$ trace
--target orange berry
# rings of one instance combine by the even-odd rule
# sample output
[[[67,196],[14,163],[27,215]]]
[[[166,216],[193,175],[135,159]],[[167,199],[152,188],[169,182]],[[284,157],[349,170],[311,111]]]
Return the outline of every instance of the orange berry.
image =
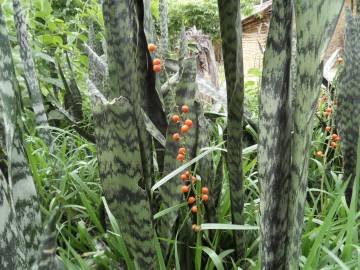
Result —
[[[341,140],[340,136],[336,136],[338,137],[334,140],[337,142],[339,142]]]
[[[188,113],[189,111],[189,107],[187,105],[183,105],[181,109],[182,112],[184,113]]]
[[[197,206],[193,206],[191,209],[192,213],[195,213],[193,214],[197,213]]]
[[[154,44],[153,43],[149,43],[148,46],[148,48],[149,52],[153,53],[154,52],[157,50],[157,46]]]
[[[209,191],[207,187],[203,187],[202,190],[202,194],[208,194]]]
[[[337,146],[336,142],[331,142],[331,146],[332,148],[336,148]]]
[[[188,176],[186,174],[182,174],[180,177],[181,180],[184,181],[188,179]]]
[[[172,121],[176,123],[180,121],[180,116],[178,115],[174,115],[171,117]]]
[[[190,177],[192,178],[192,183],[195,184],[197,179],[196,178],[195,176]]]
[[[187,125],[188,127],[192,127],[193,123],[192,120],[188,119],[186,121],[185,119],[185,123],[184,121],[185,125]]]
[[[200,230],[200,226],[199,226],[195,224],[192,225],[192,230],[195,232],[199,232]]]
[[[185,155],[186,153],[186,148],[182,147],[180,149],[179,147],[178,153],[181,154]]]
[[[181,189],[182,193],[186,193],[189,192],[189,186],[184,185],[184,187],[183,185]]]
[[[153,67],[153,71],[157,73],[161,71],[161,65],[154,65]]]
[[[195,197],[191,196],[188,198],[188,204],[190,205],[194,203],[195,203],[196,200]]]
[[[331,131],[331,127],[327,126],[326,128],[325,126],[325,131],[327,131],[327,132]]]
[[[176,159],[179,161],[184,161],[185,157],[184,155],[180,154],[178,154]]]
[[[329,113],[332,113],[333,111],[334,110],[330,107],[328,107],[328,109],[327,107],[325,111]]]
[[[203,194],[201,198],[202,198],[202,201],[207,202],[209,200],[209,196],[207,194]]]
[[[188,171],[186,171],[185,174],[187,177],[190,177],[190,172]]]
[[[189,126],[185,125],[184,124],[181,128],[181,132],[183,133],[187,133],[189,130]]]
[[[327,117],[331,115],[331,113],[327,112],[325,112],[323,113],[325,117]]]
[[[339,57],[336,62],[337,65],[343,64],[344,62],[343,58],[341,57]]]
[[[180,136],[179,133],[174,133],[172,136],[173,140],[175,141],[179,141],[180,140]]]
[[[315,151],[315,156],[318,157],[323,157],[324,155],[322,151],[317,151],[316,153]]]
[[[157,58],[153,60],[153,65],[161,65],[161,60]]]
[[[331,137],[333,140],[337,140],[338,136],[337,134],[332,134]]]

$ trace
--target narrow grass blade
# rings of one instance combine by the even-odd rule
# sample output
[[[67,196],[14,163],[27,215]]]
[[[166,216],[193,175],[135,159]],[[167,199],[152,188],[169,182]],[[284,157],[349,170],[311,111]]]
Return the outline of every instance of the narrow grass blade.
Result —
[[[321,248],[325,253],[337,263],[342,270],[350,270],[350,268],[342,261],[332,252],[328,249],[326,247],[322,246]]]
[[[133,260],[131,259],[129,254],[125,243],[121,235],[121,233],[117,222],[114,216],[111,212],[105,198],[106,197],[102,197],[103,205],[104,203],[105,210],[109,219],[110,224],[113,231],[118,235],[117,240],[118,238],[118,245],[125,260],[126,264],[129,269],[130,270],[135,270],[135,267],[133,263]]]
[[[220,270],[224,270],[225,269],[221,259],[216,253],[216,252],[209,248],[202,246],[204,247],[200,247],[210,258],[214,264],[216,268],[216,269]]]
[[[186,202],[182,203],[171,207],[169,208],[167,208],[155,214],[153,217],[154,220],[164,216],[169,213],[175,211],[179,210],[178,209],[188,205],[188,203]]]
[[[190,161],[181,166],[180,167],[164,177],[155,184],[151,189],[152,193],[153,192],[160,187],[166,183],[180,173],[193,164],[194,164],[202,158],[214,151],[219,150],[219,147],[224,144],[222,143],[219,144],[207,150],[200,154],[196,157]]]
[[[228,224],[210,223],[205,223],[200,225],[202,231],[203,230],[238,230],[242,231],[253,230],[259,230],[259,226],[243,225]]]
[[[318,257],[318,253],[320,250],[322,242],[332,224],[332,221],[335,214],[341,202],[341,199],[344,194],[345,191],[348,183],[344,183],[339,192],[330,209],[329,210],[323,223],[320,227],[320,230],[313,244],[308,256],[307,260],[305,264],[304,269],[310,269],[314,268],[316,264],[314,263],[317,261]]]

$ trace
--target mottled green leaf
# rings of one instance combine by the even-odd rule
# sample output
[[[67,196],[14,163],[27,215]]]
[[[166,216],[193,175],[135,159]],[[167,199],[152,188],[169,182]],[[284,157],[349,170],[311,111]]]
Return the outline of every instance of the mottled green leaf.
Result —
[[[59,261],[56,256],[57,246],[57,236],[56,223],[58,219],[58,213],[59,209],[57,208],[53,210],[53,211],[50,217],[45,230],[43,234],[43,238],[40,245],[38,255],[36,262],[31,270],[49,270],[64,269],[64,266]]]
[[[214,168],[213,159],[212,155],[208,155],[199,161],[198,166],[198,173],[202,180],[203,186],[207,186],[211,191],[211,195],[209,200],[205,206],[206,212],[205,210],[207,221],[212,222],[216,222],[216,207],[217,203],[218,195],[221,189],[222,179],[218,179],[214,177]],[[196,123],[197,121],[196,130],[196,143],[197,151],[203,148],[210,146],[210,141],[208,124],[207,120],[204,115],[203,106],[202,102],[195,102],[194,108],[196,112]]]
[[[360,35],[360,17],[357,15],[353,18],[350,11],[347,11],[347,19],[344,56],[345,64],[340,76],[339,75],[338,90],[338,105],[337,114],[339,126],[339,131],[342,141],[341,149],[343,153],[344,179],[350,179],[350,183],[346,192],[347,200],[351,201],[352,186],[356,173],[357,152],[356,147],[359,137],[360,117],[353,117],[360,115],[360,85],[358,81],[360,78],[360,45],[359,41]]]
[[[140,187],[143,180],[141,156],[139,146],[139,139],[133,107],[132,107],[127,99],[123,97],[117,98],[110,102],[105,102],[96,97],[95,98],[94,116],[100,175],[102,181],[104,194],[112,213],[118,221],[121,233],[128,248],[135,261],[138,269],[157,269],[157,263],[155,254],[154,237],[155,237],[152,225],[152,215],[150,209],[150,205],[146,191]]]
[[[195,143],[196,135],[196,117],[194,103],[195,99],[196,85],[195,81],[196,75],[196,65],[195,58],[184,59],[184,66],[180,69],[178,81],[175,82],[170,90],[177,94],[171,98],[174,98],[177,106],[171,110],[172,114],[180,114],[181,105],[185,105],[189,106],[189,113],[183,114],[184,120],[188,118],[192,120],[194,124],[187,134],[181,134],[182,138],[179,142],[175,142],[171,136],[175,133],[180,133],[181,126],[177,123],[169,121],[166,139],[166,144],[164,162],[164,168],[163,175],[167,175],[181,165],[181,162],[177,161],[176,158],[179,148],[183,146],[187,149],[186,158],[189,160],[196,155]],[[179,177],[180,173],[177,175],[172,177],[174,180],[160,187],[160,194],[162,201],[162,208],[168,208],[181,202],[183,196],[179,189],[182,185],[182,182]],[[172,212],[163,219],[159,219],[158,231],[160,236],[166,238],[170,238],[177,215],[177,212]]]
[[[290,146],[291,140],[290,77],[290,69],[292,54],[292,5],[291,1],[274,0],[272,10],[272,15],[266,49],[264,56],[260,111],[259,132],[259,150],[258,154],[259,164],[259,177],[261,189],[260,209],[261,213],[261,261],[263,269],[286,269],[286,258],[289,250],[286,239],[289,229],[287,225],[288,195],[289,186],[291,181],[290,175],[291,167],[289,162],[291,158],[291,150]]]
[[[232,222],[238,224],[243,224],[243,219],[242,214],[244,202],[243,178],[242,165],[242,147],[243,125],[244,84],[242,47],[242,32],[240,8],[240,1],[236,0],[218,0],[221,33],[227,93],[228,114],[227,137],[227,161],[229,173]],[[235,232],[235,237],[236,249],[238,254],[244,250],[242,237],[241,233]]]
[[[36,121],[39,126],[48,126],[48,122],[45,110],[42,99],[42,96],[36,73],[35,64],[33,59],[32,52],[28,39],[28,35],[25,17],[21,8],[20,1],[18,0],[13,0],[14,13],[14,17],[18,42],[20,46],[20,53],[21,57],[24,67],[24,73],[30,93],[32,103],[32,107],[35,113]],[[51,141],[50,133],[45,129],[39,129],[39,135],[48,143],[52,142]]]
[[[159,0],[159,4],[160,22],[160,50],[163,56],[166,56],[168,53],[169,46],[168,27],[168,17],[167,4],[167,0]]]
[[[6,149],[2,149],[7,155],[7,167],[6,178],[1,171],[0,184],[0,235],[2,240],[0,243],[0,268],[9,269],[29,269],[35,258],[35,254],[39,244],[39,234],[41,223],[38,203],[36,197],[36,192],[32,176],[31,176],[22,143],[20,130],[17,124],[19,118],[18,95],[16,85],[16,80],[7,31],[1,8],[0,9],[0,113],[5,136],[5,143]]]
[[[166,143],[165,137],[162,134],[157,128],[144,111],[142,110],[146,127],[147,130],[152,136],[154,138],[164,147],[165,147]]]
[[[313,125],[313,118],[322,80],[322,58],[336,27],[344,1],[340,0],[295,0],[295,7],[296,28],[297,38],[296,73],[295,83],[296,89],[294,93],[292,117],[293,119],[294,131],[292,137],[291,149],[292,153],[291,183],[289,191],[289,198],[288,225],[291,229],[288,236],[289,246],[289,256],[288,261],[291,262],[288,267],[293,268],[297,268],[300,254],[300,242],[303,225],[303,221],[307,181],[308,172],[309,150]]]

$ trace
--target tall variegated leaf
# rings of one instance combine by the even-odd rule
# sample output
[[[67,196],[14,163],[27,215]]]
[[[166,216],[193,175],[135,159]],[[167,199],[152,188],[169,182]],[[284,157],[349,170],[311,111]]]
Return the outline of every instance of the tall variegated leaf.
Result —
[[[27,161],[21,141],[21,135],[19,127],[17,124],[19,117],[19,112],[16,88],[16,80],[9,42],[6,27],[1,8],[0,9],[0,111],[2,123],[4,130],[5,145],[6,149],[3,149],[7,156],[7,180],[1,172],[0,197],[0,233],[2,240],[0,244],[0,268],[9,269],[29,269],[35,258],[35,254],[39,244],[39,234],[41,223],[38,203],[36,199],[36,192],[33,180],[28,167]]]
[[[180,34],[180,41],[179,58],[179,65],[182,65],[183,60],[187,57],[188,53],[188,44],[186,36],[186,32],[184,24],[182,24]]]
[[[142,26],[139,24],[138,17],[136,12],[138,1],[105,0],[103,3],[103,12],[107,45],[108,66],[109,78],[108,83],[109,87],[102,89],[105,97],[109,100],[122,96],[128,99],[133,106],[137,128],[138,126],[140,152],[142,157],[143,179],[143,183],[149,191],[151,186],[151,169],[152,157],[150,153],[150,142],[141,111],[141,106],[143,102],[144,93],[145,89],[140,87],[143,85],[144,68],[139,69],[140,55],[144,54],[138,50],[144,50],[143,46],[139,49],[139,43],[143,44],[143,39],[139,40],[139,30]],[[144,58],[143,61],[148,61]]]
[[[188,105],[190,110],[191,111],[183,116],[192,120],[194,124],[187,134],[179,142],[175,142],[172,138],[173,133],[179,133],[181,126],[177,123],[170,121],[169,122],[166,139],[163,176],[169,174],[181,165],[181,162],[177,161],[176,158],[179,147],[183,146],[187,149],[186,158],[190,159],[194,157],[195,153],[196,117],[194,104],[196,88],[196,65],[195,58],[184,59],[184,67],[179,72],[179,77],[177,81],[170,85],[169,96],[175,99],[171,102],[175,102],[176,106],[171,109],[171,114],[180,114],[180,109],[182,105]],[[170,181],[160,188],[160,192],[163,208],[168,208],[180,203],[183,198],[181,191],[182,182],[179,177],[181,175],[177,175]],[[158,231],[161,237],[170,238],[177,216],[177,212],[171,212],[159,221]],[[172,91],[177,95],[171,95]],[[164,247],[165,251],[168,247]]]
[[[18,42],[20,46],[20,53],[21,57],[24,67],[24,73],[27,84],[28,85],[31,98],[32,105],[35,115],[37,124],[40,126],[48,126],[48,121],[43,102],[40,87],[38,82],[31,48],[29,44],[27,28],[25,18],[20,4],[20,0],[13,0],[14,14],[14,18],[16,26],[16,30]],[[39,134],[48,144],[51,140],[51,136],[48,129],[40,129]]]
[[[82,99],[80,91],[78,87],[74,78],[72,77],[70,80],[70,84],[66,78],[62,68],[61,67],[60,63],[58,63],[58,69],[65,88],[64,101],[64,107],[77,122],[83,120],[82,103]],[[74,76],[73,73],[72,76]]]
[[[289,191],[290,196],[289,201],[288,222],[291,229],[288,236],[290,244],[288,261],[291,262],[289,266],[292,270],[298,267],[300,248],[300,239],[303,226],[303,219],[307,182],[309,154],[309,150],[313,125],[313,118],[322,80],[322,57],[327,47],[336,27],[344,1],[342,0],[295,0],[296,34],[297,32],[297,56],[296,89],[294,94],[293,113],[294,129],[291,146],[292,156],[291,185]]]
[[[290,176],[291,168],[290,164],[291,156],[291,118],[290,107],[291,103],[290,94],[290,70],[292,54],[292,13],[293,8],[291,0],[273,0],[272,15],[266,49],[264,56],[262,80],[262,87],[260,97],[259,146],[258,158],[259,164],[259,177],[261,189],[260,209],[261,213],[261,257],[262,269],[286,269],[286,259],[288,250],[287,243],[288,225],[287,220],[288,202],[288,192],[291,179]]]
[[[208,202],[205,204],[206,212],[206,216],[207,222],[214,223],[216,222],[216,207],[218,199],[218,196],[221,190],[222,179],[216,179],[214,176],[214,168],[213,159],[211,155],[207,155],[199,161],[198,166],[198,173],[201,178],[203,186],[208,187],[211,192],[211,195]],[[194,107],[196,114],[196,145],[197,155],[201,149],[210,146],[210,141],[208,124],[207,120],[204,115],[203,105],[200,101],[196,101]]]
[[[235,224],[242,224],[243,220],[242,215],[244,200],[242,161],[243,112],[244,94],[243,59],[242,54],[242,30],[240,10],[240,0],[218,0],[218,5],[219,11],[223,53],[227,93],[228,115],[227,138],[227,160],[229,175],[230,186],[231,208],[232,222]],[[244,250],[242,246],[241,231],[234,232],[237,251],[238,253]]]
[[[155,236],[151,220],[152,216],[149,201],[146,191],[140,187],[143,180],[142,158],[140,153],[139,144],[138,128],[136,122],[134,108],[126,98],[120,97],[112,100],[111,102],[103,101],[95,97],[94,115],[95,129],[97,144],[100,175],[103,186],[103,191],[111,211],[119,222],[120,229],[125,242],[130,252],[133,257],[138,269],[158,269],[154,243]]]
[[[144,23],[143,21],[145,35],[148,43],[155,43],[156,36],[155,35],[155,28],[151,11],[151,0],[143,0],[144,10]]]
[[[169,46],[168,27],[168,15],[167,4],[167,0],[159,0],[159,4],[160,22],[160,49],[161,53],[165,56],[168,54],[169,50]]]
[[[102,90],[107,87],[106,82],[107,84],[108,72],[108,66],[106,62],[103,58],[99,56],[101,50],[99,45],[96,41],[95,36],[93,24],[91,23],[89,28],[89,32],[88,36],[89,40],[89,44],[84,44],[84,48],[85,52],[88,56],[89,64],[89,76],[90,80],[94,83],[97,88]],[[102,44],[106,44],[106,41],[103,41]],[[104,51],[105,55],[108,53]]]
[[[152,161],[150,136],[147,132],[141,108],[145,98],[144,78],[148,73],[143,63],[149,61],[142,50],[146,50],[145,35],[143,31],[143,1],[104,0],[103,5],[103,11],[107,48],[108,70],[109,74],[108,83],[109,87],[102,89],[105,98],[111,102],[97,102],[94,111],[94,116],[100,173],[101,178],[103,182],[104,194],[114,215],[118,219],[124,239],[139,269],[146,268],[157,269],[157,263],[154,242],[155,236],[152,224],[152,216],[148,194],[151,184],[151,177]]]
[[[62,263],[60,263],[56,256],[57,246],[57,235],[56,224],[58,217],[58,208],[56,208],[51,215],[47,225],[46,229],[43,234],[44,236],[38,251],[38,256],[36,261],[31,270],[54,270],[61,269],[61,270],[65,269]]]
[[[151,0],[143,0],[143,6],[140,0],[138,10],[142,10],[139,14],[139,23],[143,26],[141,32],[140,32],[143,37],[146,57],[140,59],[146,69],[145,80],[145,86],[143,90],[145,93],[145,97],[144,99],[146,102],[143,107],[146,111],[148,115],[153,123],[162,134],[164,136],[166,135],[167,123],[164,104],[163,97],[161,93],[161,87],[158,86],[160,82],[158,77],[153,71],[153,67],[152,63],[153,59],[150,54],[146,48],[146,45],[150,43],[155,43],[156,38],[155,33],[155,29],[152,17],[151,10]],[[164,150],[161,145],[158,145],[156,141],[155,148],[160,148],[157,154],[158,157],[162,156]],[[162,161],[162,157],[159,159]]]
[[[136,6],[138,25],[138,40],[137,44],[138,48],[137,55],[138,59],[137,59],[140,87],[140,94],[142,103],[142,107],[145,111],[147,115],[160,132],[165,136],[167,127],[167,122],[161,99],[161,95],[159,95],[159,91],[156,91],[156,76],[153,70],[152,60],[153,60],[147,48],[148,40],[152,38],[149,37],[152,26],[151,22],[148,17],[149,16],[148,11],[143,7],[150,7],[148,1],[142,1],[138,0]],[[147,145],[144,145],[144,149],[149,161],[152,161],[151,142],[150,134],[147,134]],[[158,162],[162,163],[164,150],[162,146],[156,141],[155,142],[156,149],[160,150],[157,152]]]
[[[342,145],[344,173],[344,177],[347,181],[350,177],[350,182],[347,189],[346,194],[348,201],[351,201],[353,181],[356,175],[356,168],[357,154],[356,145],[358,145],[360,121],[360,42],[360,18],[358,14],[353,18],[349,10],[347,13],[347,19],[344,56],[345,65],[339,77],[338,88],[338,105],[337,113],[340,133],[342,140]]]
[[[0,172],[0,211],[1,215],[0,222],[0,236],[2,240],[0,243],[0,265],[1,269],[10,269],[8,270],[24,269],[26,266],[25,259],[22,254],[23,248],[21,248],[24,244],[20,236],[15,217],[15,213],[12,201],[12,197],[10,189],[6,179],[1,170]]]

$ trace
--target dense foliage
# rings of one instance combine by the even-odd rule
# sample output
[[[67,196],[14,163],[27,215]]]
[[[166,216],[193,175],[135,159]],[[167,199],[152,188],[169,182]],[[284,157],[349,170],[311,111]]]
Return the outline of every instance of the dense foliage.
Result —
[[[217,0],[179,1],[174,1],[168,0],[169,27],[170,39],[174,41],[178,39],[182,24],[184,24],[186,28],[196,27],[197,29],[201,29],[204,33],[208,34],[214,39],[219,39],[220,37],[218,13]],[[247,16],[253,12],[253,7],[255,4],[259,4],[260,1],[256,0],[247,0],[241,1],[242,13],[243,16]],[[160,1],[156,0],[152,2],[152,12],[157,26],[159,23],[159,13],[157,8]]]
[[[238,0],[220,0],[220,13],[217,0],[185,1],[168,1],[169,36],[173,60],[179,72],[165,65],[158,36],[151,36],[148,21],[152,15],[158,35],[160,27],[159,1],[152,1],[151,9],[131,5],[138,1],[104,1],[104,15],[98,0],[25,0],[21,2],[28,28],[27,32],[37,76],[50,126],[38,124],[21,54],[14,17],[12,0],[0,1],[9,33],[10,47],[6,46],[5,26],[1,29],[0,56],[12,56],[15,68],[3,72],[1,65],[0,106],[0,215],[12,198],[7,192],[12,189],[6,184],[13,170],[19,167],[26,172],[14,176],[33,178],[39,203],[38,207],[31,189],[13,195],[16,199],[26,193],[31,210],[41,214],[43,226],[39,256],[33,269],[68,269],[73,270],[107,269],[161,269],[260,269],[262,265],[272,265],[269,269],[286,269],[272,266],[287,264],[293,258],[286,258],[288,251],[300,252],[298,265],[302,269],[357,269],[360,264],[359,225],[360,213],[357,209],[360,179],[360,174],[349,183],[344,178],[343,163],[345,151],[349,148],[358,173],[360,166],[360,139],[353,137],[351,146],[339,131],[338,114],[356,135],[356,104],[337,103],[358,90],[344,74],[329,88],[320,87],[315,77],[310,93],[322,93],[311,100],[307,94],[295,100],[295,108],[303,113],[298,118],[308,117],[310,125],[297,129],[300,144],[291,147],[302,150],[301,161],[308,161],[308,175],[304,193],[294,191],[306,197],[303,209],[290,200],[283,201],[293,191],[287,183],[273,188],[263,172],[279,160],[281,164],[273,173],[275,180],[290,172],[290,150],[282,139],[290,140],[291,126],[281,126],[284,118],[290,119],[289,80],[291,52],[290,47],[277,46],[277,38],[290,42],[291,5],[281,5],[276,1],[279,13],[274,25],[284,30],[280,36],[274,27],[265,60],[264,72],[253,70],[251,81],[242,82],[240,41],[235,22],[238,15]],[[211,106],[204,108],[197,94],[195,58],[188,57],[187,45],[181,32],[182,24],[188,29],[194,25],[216,39],[223,38],[225,74],[220,74],[228,85],[228,114],[211,111]],[[304,226],[278,227],[275,221],[282,219],[287,212],[298,211]],[[313,71],[307,78],[321,72],[319,59],[310,54],[311,58],[303,60],[308,66],[297,73]],[[275,238],[286,234],[293,228],[302,230],[295,244],[299,249]],[[0,233],[21,235],[22,216],[18,215],[15,222],[9,223],[14,230],[5,230],[0,216]],[[27,246],[38,245],[37,239],[23,248],[29,256],[19,268],[14,264],[12,269],[28,269],[35,259],[35,253]],[[241,1],[242,16],[249,15],[258,0]],[[6,102],[6,93],[3,81],[12,82],[12,102]],[[10,260],[17,261],[16,250],[6,247],[1,240],[0,251],[7,250]],[[266,205],[280,204],[283,211],[262,213]],[[313,34],[327,17],[321,15],[308,32]],[[298,20],[299,29],[312,17],[304,12],[304,21]],[[352,61],[346,72],[357,68],[356,61]],[[352,108],[351,121],[347,119],[346,108]],[[347,185],[353,189],[352,197],[346,196]],[[6,66],[11,66],[11,57],[4,57]],[[50,141],[43,137],[42,131],[52,135]],[[9,150],[20,149],[17,155],[9,155]],[[263,233],[270,227],[274,230],[265,237]],[[122,24],[121,32],[115,22],[118,18]],[[19,156],[23,158],[21,166],[16,166]],[[248,115],[243,119],[241,104]],[[283,247],[278,256],[269,256]],[[115,3],[127,8],[111,8]],[[10,108],[17,108],[16,115],[10,113]],[[306,136],[298,132],[305,129],[309,132]],[[261,88],[263,98],[259,104]],[[259,114],[262,122],[257,126]],[[272,244],[265,247],[264,240]],[[312,44],[312,36],[307,41]]]

